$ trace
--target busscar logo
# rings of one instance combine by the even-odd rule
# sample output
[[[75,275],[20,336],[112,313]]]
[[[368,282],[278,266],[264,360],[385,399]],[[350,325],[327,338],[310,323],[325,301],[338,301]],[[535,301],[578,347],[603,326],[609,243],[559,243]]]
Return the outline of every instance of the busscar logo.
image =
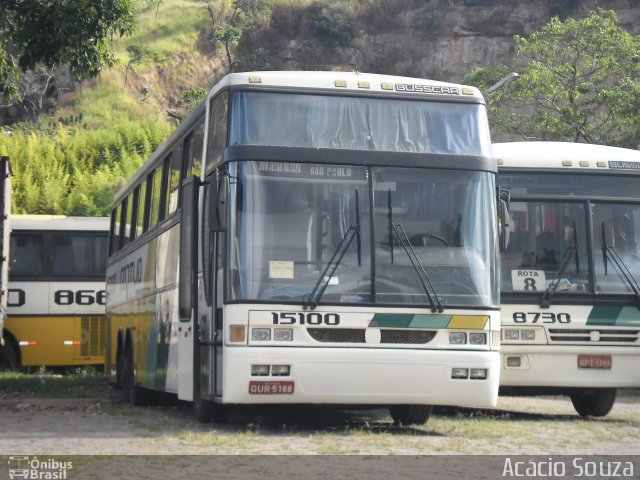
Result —
[[[73,462],[69,461],[61,461],[50,458],[43,460],[38,459],[38,457],[18,456],[10,456],[8,460],[9,474],[10,479],[56,480],[64,480],[68,478],[68,471],[73,469]]]
[[[456,87],[429,85],[400,84],[399,84],[396,84],[395,87],[397,92],[418,93],[432,94],[451,95],[460,95],[460,90]]]

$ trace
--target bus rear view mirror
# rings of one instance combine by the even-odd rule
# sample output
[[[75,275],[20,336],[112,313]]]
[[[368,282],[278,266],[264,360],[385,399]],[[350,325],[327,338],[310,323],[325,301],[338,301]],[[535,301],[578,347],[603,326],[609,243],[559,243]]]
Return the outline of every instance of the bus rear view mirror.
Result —
[[[207,199],[208,203],[207,207],[209,216],[209,222],[210,230],[213,232],[225,231],[227,227],[227,204],[229,188],[229,176],[222,174],[220,174],[216,185],[214,176],[212,174],[211,182],[208,187],[209,189],[209,194]]]
[[[509,213],[510,195],[510,190],[498,189],[498,215],[499,237],[499,247],[501,252],[505,251],[509,243],[510,231],[510,217]]]

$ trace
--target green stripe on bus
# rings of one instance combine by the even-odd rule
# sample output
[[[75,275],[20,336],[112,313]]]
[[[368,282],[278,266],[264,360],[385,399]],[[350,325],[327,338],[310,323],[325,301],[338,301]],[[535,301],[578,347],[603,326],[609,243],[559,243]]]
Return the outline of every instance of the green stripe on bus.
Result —
[[[628,306],[623,308],[618,317],[616,322],[616,326],[633,326],[640,327],[640,310],[636,307],[632,307]]]
[[[616,325],[617,320],[622,310],[622,307],[618,307],[596,306],[591,311],[587,320],[586,325],[608,326],[612,326]]]
[[[451,318],[451,315],[442,315],[436,314],[432,315],[420,314],[375,314],[368,327],[393,328],[446,328]]]
[[[451,315],[444,315],[436,314],[432,315],[421,314],[415,315],[413,320],[410,325],[410,328],[431,328],[440,329],[447,328],[448,324],[452,317]]]
[[[601,306],[593,308],[587,320],[587,325],[602,326],[640,326],[640,310],[635,307],[612,307]]]

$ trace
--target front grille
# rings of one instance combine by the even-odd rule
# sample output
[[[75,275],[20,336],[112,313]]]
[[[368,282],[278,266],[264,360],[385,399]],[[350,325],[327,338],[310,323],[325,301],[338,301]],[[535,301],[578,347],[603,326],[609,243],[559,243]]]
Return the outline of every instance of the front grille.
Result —
[[[314,340],[325,343],[366,343],[365,333],[367,329],[335,328],[308,328],[307,331]],[[425,344],[431,341],[435,337],[437,332],[431,331],[404,329],[380,329],[380,344],[401,344],[410,345]]]
[[[365,329],[335,328],[308,328],[307,331],[314,340],[325,343],[365,343]]]
[[[581,342],[593,344],[632,343],[636,342],[639,337],[640,330],[601,329],[549,329],[549,333],[551,342]],[[592,335],[596,335],[598,339],[592,339]]]
[[[381,335],[380,343],[387,344],[425,344],[431,341],[435,337],[436,333],[435,331],[398,330],[398,329],[383,329],[380,331]]]
[[[81,320],[81,340],[80,344],[82,356],[103,356],[105,351],[106,341],[106,324],[105,317],[101,316],[83,316]]]

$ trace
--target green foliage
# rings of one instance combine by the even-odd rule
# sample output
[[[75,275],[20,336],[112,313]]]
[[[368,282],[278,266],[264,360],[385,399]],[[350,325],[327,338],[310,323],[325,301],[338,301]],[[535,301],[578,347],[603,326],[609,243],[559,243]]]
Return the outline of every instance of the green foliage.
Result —
[[[598,10],[582,20],[569,19],[564,22],[555,17],[548,24],[528,38],[516,37],[517,54],[528,62],[520,72],[520,78],[507,86],[487,95],[490,117],[494,125],[503,131],[519,133],[528,138],[608,144],[636,149],[640,146],[640,39],[617,27],[615,12]],[[504,67],[489,67],[470,72],[464,80],[485,89],[511,69]]]
[[[117,125],[95,129],[65,125],[53,122],[36,128],[30,127],[6,129],[0,134],[0,154],[11,157],[14,174],[13,189],[13,213],[36,213],[78,215],[104,215],[108,214],[114,194],[168,134],[169,128],[166,123],[156,120],[134,121],[130,120]]]
[[[350,10],[339,4],[315,3],[307,8],[307,12],[309,20],[311,32],[320,42],[326,46],[339,47],[347,47],[355,37],[356,33],[356,19],[354,14]]]
[[[88,78],[95,77],[105,65],[111,66],[115,62],[109,46],[109,38],[115,34],[122,36],[133,32],[135,21],[131,0],[96,0],[88,1],[66,0],[30,0],[32,1],[4,2],[3,13],[0,17],[0,37],[16,47],[10,51],[6,49],[6,45],[0,43],[0,91],[6,94],[12,94],[12,87],[7,85],[16,74],[15,63],[16,59],[20,69],[31,70],[41,63],[51,68],[60,64],[67,65],[75,78]]]

